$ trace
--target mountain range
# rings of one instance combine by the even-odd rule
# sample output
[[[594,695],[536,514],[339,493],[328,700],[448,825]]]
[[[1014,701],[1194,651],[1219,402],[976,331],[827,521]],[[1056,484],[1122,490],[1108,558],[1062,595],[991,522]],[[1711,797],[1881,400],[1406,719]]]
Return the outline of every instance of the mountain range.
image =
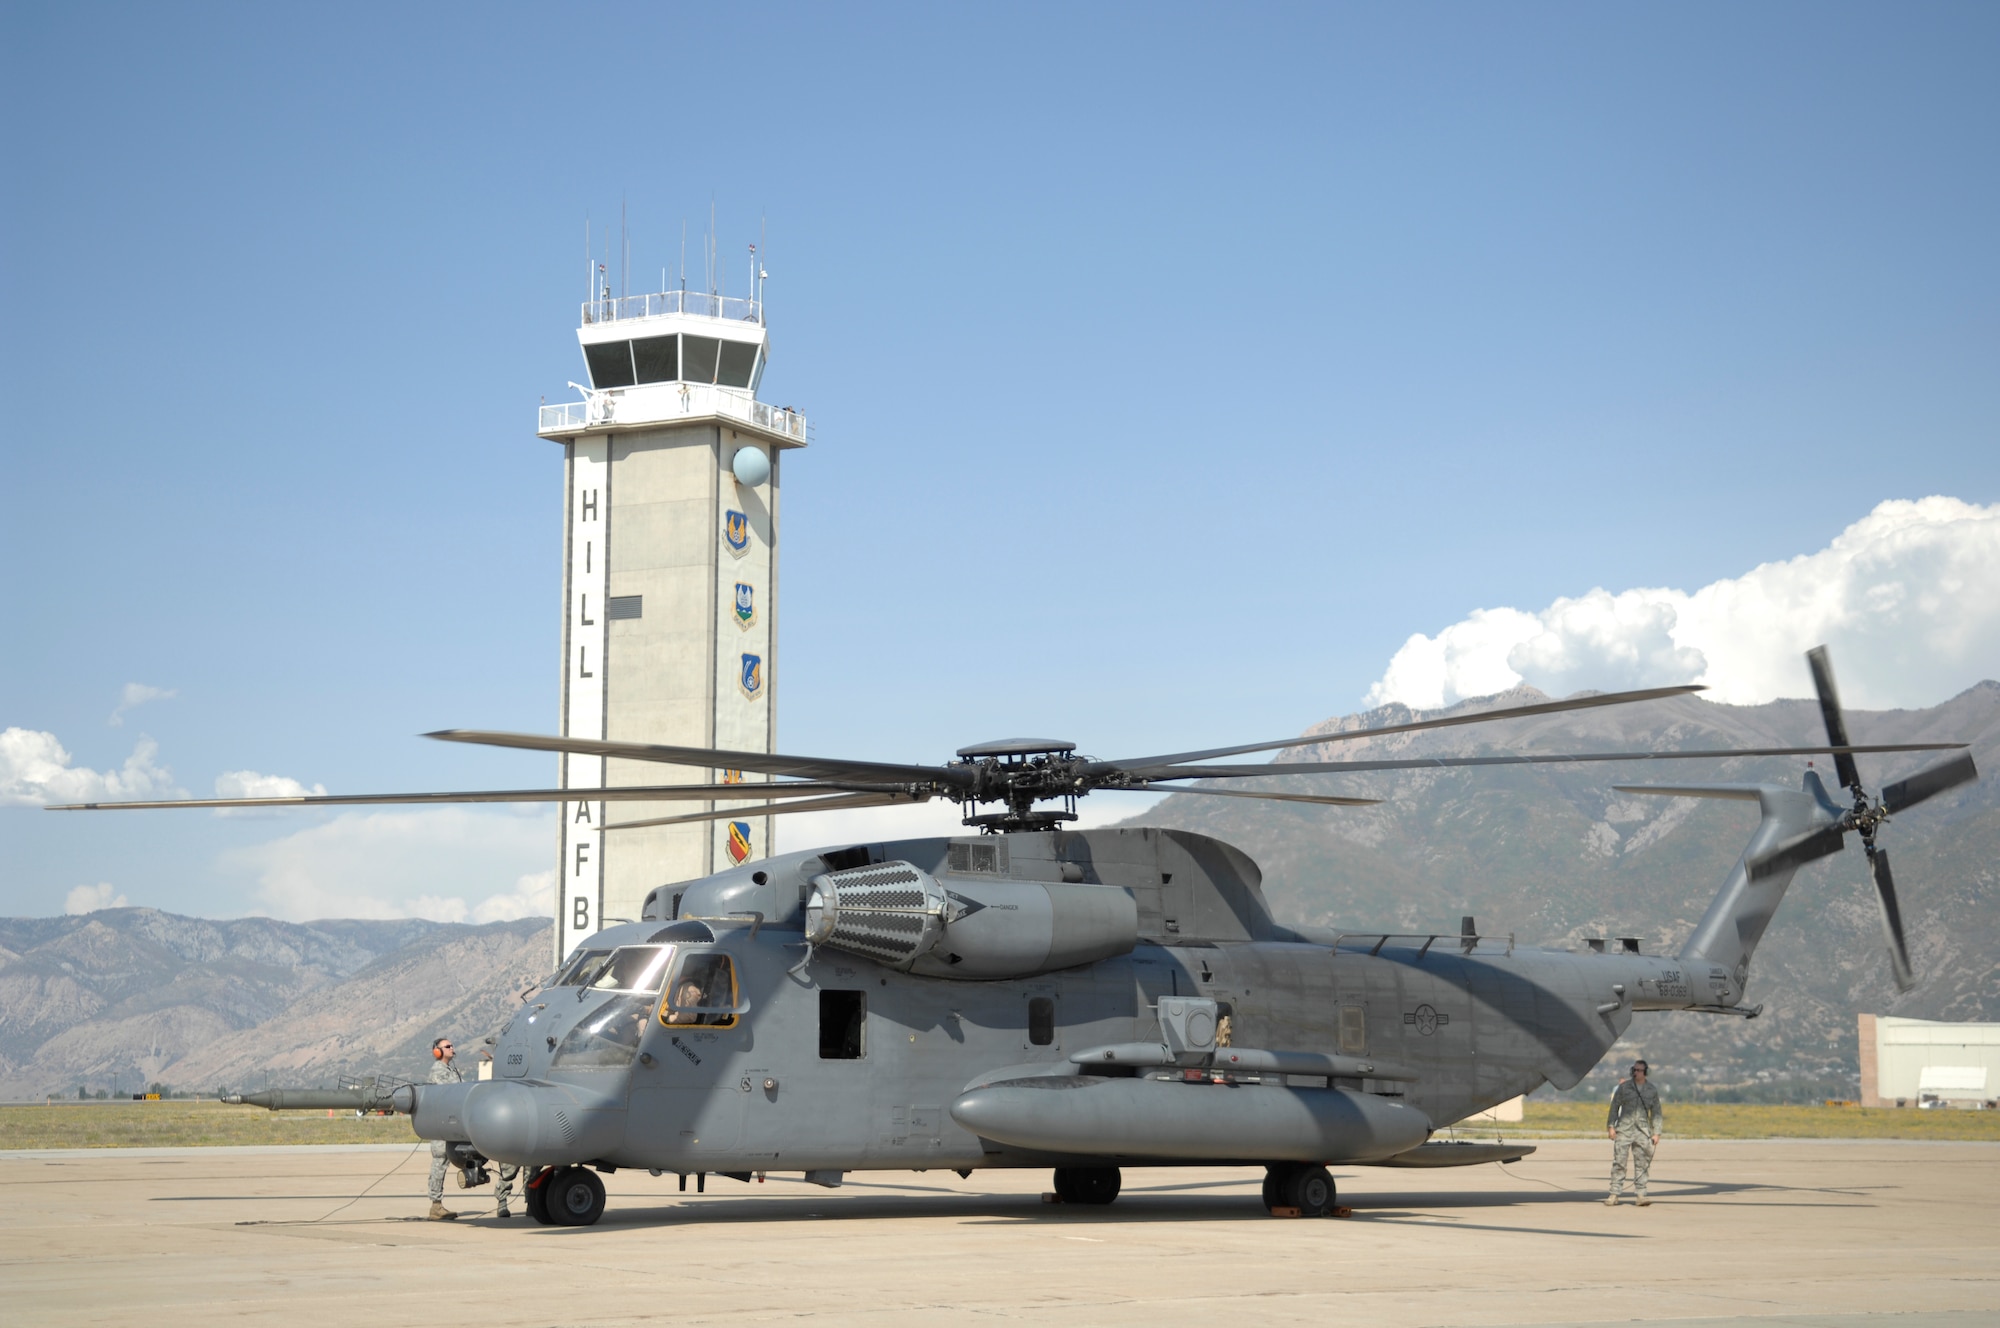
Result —
[[[499,1023],[549,964],[549,923],[540,919],[472,926],[421,921],[200,920],[138,907],[70,917],[0,920],[0,1100],[74,1095],[79,1086],[130,1093],[157,1083],[188,1091],[334,1082],[348,1074],[423,1075],[431,1038],[448,1034],[468,1044]],[[1458,932],[1461,917],[1521,943],[1581,947],[1589,937],[1638,936],[1649,952],[1677,949],[1737,858],[1757,820],[1752,804],[1620,794],[1613,784],[1768,781],[1797,786],[1805,760],[1736,758],[1717,761],[1428,770],[1288,779],[1283,787],[1384,798],[1378,807],[1344,808],[1174,795],[1132,822],[1192,829],[1233,842],[1262,865],[1266,893],[1282,921],[1363,930]],[[1892,847],[1918,985],[1906,995],[1893,990],[1864,860],[1857,847],[1800,872],[1755,959],[1747,1003],[1765,1007],[1755,1021],[1688,1014],[1640,1014],[1619,1049],[1578,1092],[1601,1092],[1614,1066],[1643,1051],[1668,1086],[1738,1096],[1853,1096],[1859,1012],[1967,1021],[2000,1015],[2000,683],[1988,681],[1930,709],[1848,713],[1854,742],[1967,741],[1986,777],[1898,817],[1882,833]],[[1807,700],[1738,707],[1689,698],[1405,735],[1340,741],[1331,736],[1425,717],[1398,705],[1328,721],[1307,732],[1331,740],[1291,750],[1284,761],[1792,745],[1823,741],[1817,709]],[[1858,758],[1874,788],[1942,759],[1941,754]],[[1452,708],[1465,712],[1547,699],[1524,688]]]
[[[416,920],[284,922],[263,918],[216,921],[183,917],[147,908],[119,908],[60,918],[0,920],[0,1100],[28,1100],[86,1089],[136,1093],[154,1084],[201,1092],[288,1084],[330,1084],[351,1073],[422,1077],[431,1039],[445,1034],[468,1042],[502,1022],[520,991],[550,968],[550,922],[529,920],[470,926]]]

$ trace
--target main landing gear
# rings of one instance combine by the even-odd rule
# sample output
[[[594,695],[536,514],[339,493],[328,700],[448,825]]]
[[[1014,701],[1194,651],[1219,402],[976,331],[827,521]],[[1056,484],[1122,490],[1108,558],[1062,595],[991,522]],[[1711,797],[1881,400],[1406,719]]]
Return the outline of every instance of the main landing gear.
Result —
[[[1323,1166],[1289,1163],[1269,1166],[1262,1190],[1263,1201],[1267,1209],[1275,1214],[1279,1209],[1294,1209],[1301,1217],[1323,1217],[1332,1214],[1338,1201],[1335,1180]]]
[[[1054,1169],[1054,1191],[1064,1204],[1107,1205],[1116,1199],[1121,1189],[1122,1179],[1120,1169],[1113,1167],[1094,1168],[1088,1167]]]
[[[602,1181],[594,1171],[584,1167],[567,1166],[541,1170],[528,1180],[524,1192],[528,1214],[537,1224],[580,1227],[596,1224],[605,1210],[606,1194]]]

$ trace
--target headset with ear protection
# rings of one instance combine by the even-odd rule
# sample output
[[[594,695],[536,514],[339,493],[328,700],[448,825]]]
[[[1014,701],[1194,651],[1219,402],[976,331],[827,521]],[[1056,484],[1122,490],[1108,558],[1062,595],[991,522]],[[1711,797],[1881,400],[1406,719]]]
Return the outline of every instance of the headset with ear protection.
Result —
[[[439,1038],[433,1041],[431,1050],[434,1058],[441,1061],[444,1057],[442,1048],[447,1039],[443,1038]]]

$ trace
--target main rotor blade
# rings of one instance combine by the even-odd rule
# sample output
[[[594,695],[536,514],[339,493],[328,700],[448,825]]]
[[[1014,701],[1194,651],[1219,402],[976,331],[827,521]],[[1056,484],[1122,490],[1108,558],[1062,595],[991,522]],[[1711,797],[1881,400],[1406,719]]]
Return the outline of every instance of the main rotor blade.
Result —
[[[1817,859],[1828,856],[1844,848],[1844,826],[1838,822],[1806,833],[1781,844],[1771,851],[1747,863],[1747,874],[1750,881],[1759,881],[1785,870],[1797,868]]]
[[[1822,645],[1809,650],[1807,657],[1829,742],[1833,747],[1847,747],[1849,741],[1827,648]],[[1851,755],[1835,754],[1835,768],[1842,788],[1857,788],[1861,785],[1858,770]]]
[[[719,769],[732,769],[813,779],[896,785],[960,786],[971,783],[971,773],[948,767],[891,764],[835,758],[816,758],[667,745],[474,730],[447,730],[422,735],[438,740],[531,750],[556,752]]]
[[[895,792],[865,792],[761,806],[749,806],[607,824],[602,828],[607,831],[736,819],[748,819],[781,814],[849,809],[893,805],[911,805],[928,801],[930,796]]]
[[[1893,979],[1899,992],[1908,992],[1915,984],[1906,944],[1897,895],[1886,848],[1877,848],[1870,855],[1871,873],[1889,947]]]
[[[1109,786],[1096,790],[1100,792],[1141,792],[1230,797],[1337,806],[1378,806],[1382,799],[1336,796],[1219,789],[1203,787],[1184,787],[1162,784],[1156,785],[1143,783],[1121,786]]]
[[[1183,763],[1272,750],[1465,725],[1673,697],[1706,690],[1702,685],[1688,685],[1596,695],[1348,732],[1338,732],[1252,744],[1122,760],[1087,762],[1084,773],[1151,770]]]
[[[96,810],[142,810],[188,808],[235,808],[492,803],[661,801],[707,800],[735,797],[796,797],[844,789],[839,783],[803,782],[763,784],[719,784],[553,789],[507,790],[355,795],[322,795],[229,799],[194,799],[53,805],[44,809],[53,811]]]
[[[1882,798],[1884,806],[1893,814],[1922,802],[1953,787],[1976,780],[1979,776],[1972,757],[1969,752],[1884,788]]]
[[[1591,753],[1462,757],[1410,758],[1393,760],[1279,763],[1267,765],[1204,765],[1137,768],[1129,772],[1133,777],[1150,781],[1183,778],[1241,778],[1439,768],[1547,764],[1820,755],[1836,750],[1825,746],[1680,751]],[[1880,744],[1838,750],[1869,752],[1888,752],[1963,749],[1967,744],[1935,743],[1931,744]]]

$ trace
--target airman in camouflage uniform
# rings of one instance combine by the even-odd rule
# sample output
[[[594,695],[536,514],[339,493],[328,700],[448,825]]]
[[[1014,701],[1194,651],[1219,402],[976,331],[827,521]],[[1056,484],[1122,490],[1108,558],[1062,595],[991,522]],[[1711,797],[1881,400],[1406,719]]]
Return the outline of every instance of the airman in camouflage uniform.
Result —
[[[1649,1206],[1648,1183],[1650,1164],[1659,1141],[1662,1119],[1658,1090],[1647,1081],[1649,1068],[1644,1060],[1634,1062],[1628,1079],[1621,1081],[1612,1098],[1607,1121],[1607,1135],[1615,1141],[1609,1193],[1604,1202],[1607,1206],[1616,1206],[1620,1199],[1629,1158],[1637,1206]]]
[[[431,1144],[431,1163],[429,1175],[429,1193],[431,1202],[428,1216],[430,1220],[455,1220],[459,1214],[444,1207],[442,1200],[444,1180],[448,1167],[446,1141],[434,1140]],[[450,1039],[440,1037],[432,1045],[434,1061],[430,1076],[430,1083],[437,1084],[462,1082],[462,1075],[453,1063],[455,1053]]]

